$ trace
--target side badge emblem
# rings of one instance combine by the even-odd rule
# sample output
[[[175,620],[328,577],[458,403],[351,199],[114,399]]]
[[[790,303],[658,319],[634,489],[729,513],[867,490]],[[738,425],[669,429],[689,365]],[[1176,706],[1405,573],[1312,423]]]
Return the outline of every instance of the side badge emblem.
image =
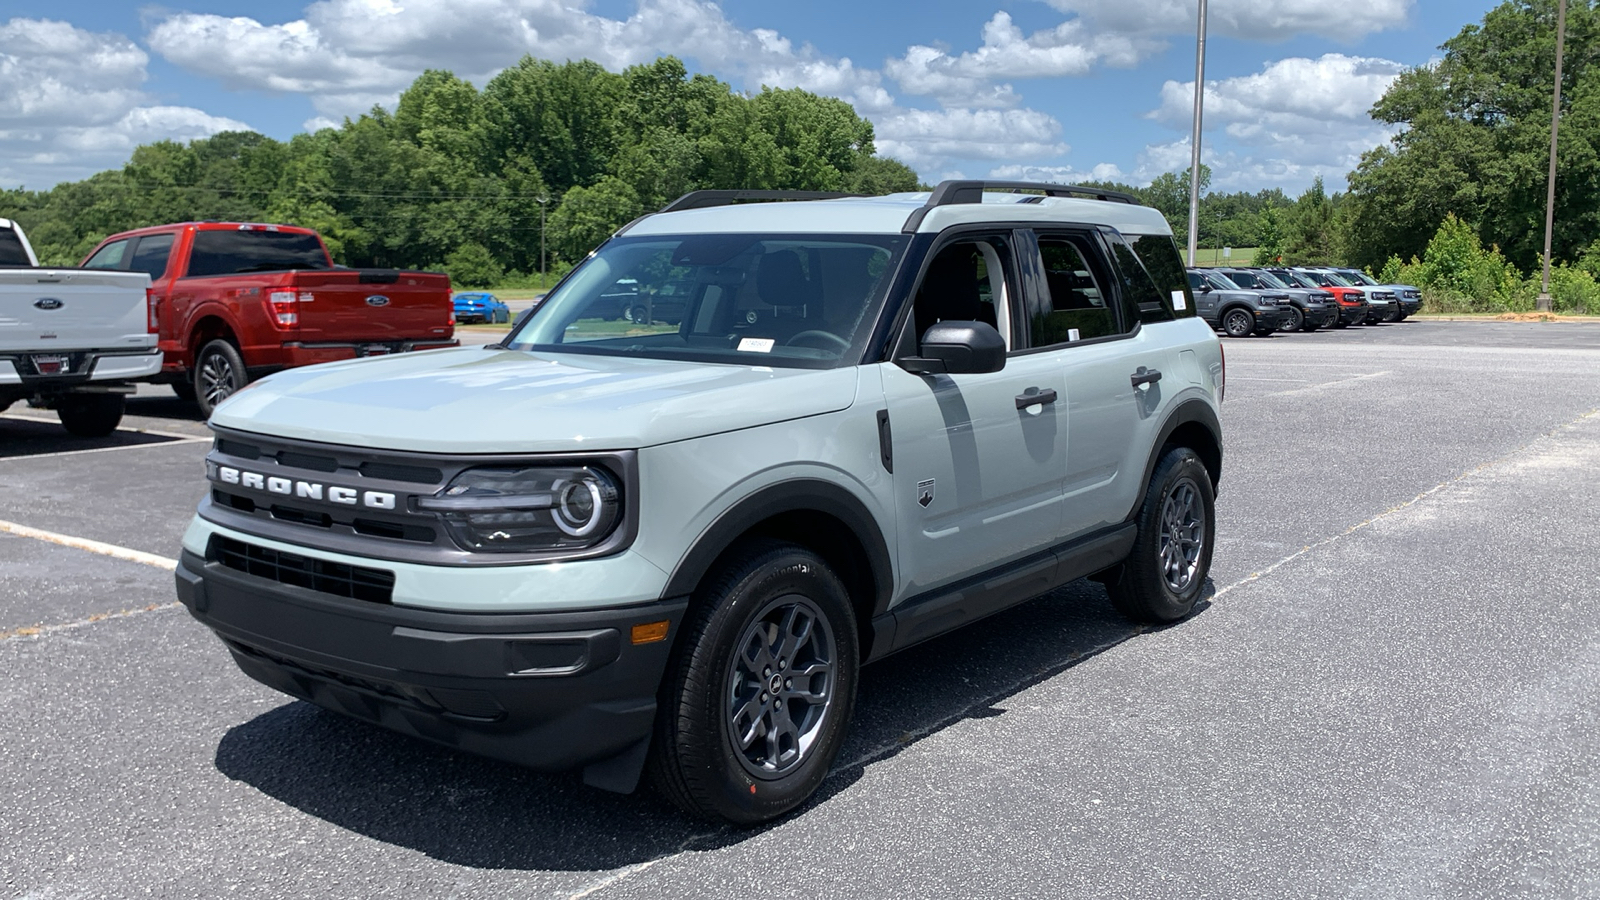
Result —
[[[933,478],[917,482],[918,497],[917,502],[921,507],[926,508],[933,502],[935,481]]]

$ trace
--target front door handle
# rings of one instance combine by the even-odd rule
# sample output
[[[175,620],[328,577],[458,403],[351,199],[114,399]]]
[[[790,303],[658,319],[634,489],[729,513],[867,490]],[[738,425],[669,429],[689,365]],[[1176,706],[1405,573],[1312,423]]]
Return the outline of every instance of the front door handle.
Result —
[[[1158,382],[1162,379],[1162,374],[1159,370],[1153,369],[1148,369],[1141,365],[1131,377],[1131,385],[1136,388],[1146,384],[1153,384]]]
[[[1048,388],[1041,390],[1037,388],[1029,388],[1025,393],[1015,396],[1016,409],[1021,410],[1031,406],[1051,404],[1057,401],[1057,391]]]

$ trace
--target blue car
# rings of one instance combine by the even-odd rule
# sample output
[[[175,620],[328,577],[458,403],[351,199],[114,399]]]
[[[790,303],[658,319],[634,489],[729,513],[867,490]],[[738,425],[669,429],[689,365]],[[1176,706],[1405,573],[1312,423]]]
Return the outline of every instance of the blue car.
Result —
[[[511,317],[508,306],[492,294],[485,292],[456,293],[453,297],[454,317],[458,323],[482,322],[499,324],[509,322]]]

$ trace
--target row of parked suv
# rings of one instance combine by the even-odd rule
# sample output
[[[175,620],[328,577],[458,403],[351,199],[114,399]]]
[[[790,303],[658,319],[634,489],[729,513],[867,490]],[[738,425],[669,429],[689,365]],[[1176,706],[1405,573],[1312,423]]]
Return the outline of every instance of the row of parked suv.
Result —
[[[1212,327],[1232,337],[1269,334],[1279,331],[1313,331],[1322,327],[1343,328],[1353,324],[1373,324],[1401,321],[1421,309],[1420,289],[1412,285],[1382,285],[1360,270],[1346,267],[1277,267],[1188,267],[1188,282],[1196,297],[1198,312]]]

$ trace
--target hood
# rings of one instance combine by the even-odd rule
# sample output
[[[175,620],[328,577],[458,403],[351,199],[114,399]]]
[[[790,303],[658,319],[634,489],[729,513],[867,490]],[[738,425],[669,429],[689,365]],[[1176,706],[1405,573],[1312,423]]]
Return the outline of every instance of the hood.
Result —
[[[321,442],[423,452],[474,453],[565,452],[632,449],[836,411],[852,405],[858,377],[854,367],[826,370],[790,369],[558,353],[534,353],[470,347],[338,362],[284,371],[252,385],[219,405],[211,421],[227,428]]]

